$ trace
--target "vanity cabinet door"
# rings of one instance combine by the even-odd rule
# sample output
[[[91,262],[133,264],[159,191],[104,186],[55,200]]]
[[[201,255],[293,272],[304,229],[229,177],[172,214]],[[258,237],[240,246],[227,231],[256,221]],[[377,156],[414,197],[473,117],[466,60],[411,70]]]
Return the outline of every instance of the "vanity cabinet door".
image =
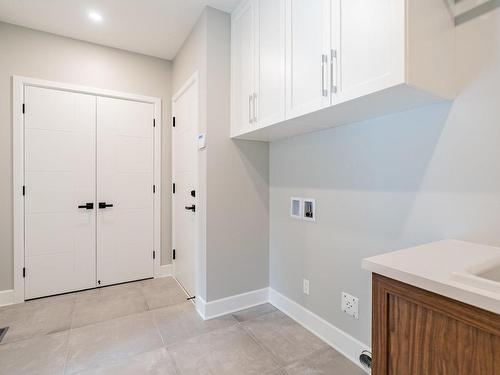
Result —
[[[373,357],[372,375],[425,375],[436,374],[443,375],[500,375],[500,316],[496,314],[375,274],[373,278],[373,310],[372,333]]]

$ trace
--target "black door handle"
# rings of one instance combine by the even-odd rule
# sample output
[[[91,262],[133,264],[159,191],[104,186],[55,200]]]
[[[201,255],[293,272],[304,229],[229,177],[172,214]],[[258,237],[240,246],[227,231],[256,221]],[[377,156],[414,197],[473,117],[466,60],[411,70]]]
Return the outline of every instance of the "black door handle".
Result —
[[[190,206],[185,206],[185,209],[188,210],[192,210],[194,213],[196,210],[196,208],[194,204]]]
[[[113,204],[108,204],[105,202],[99,202],[99,209],[103,209],[109,207],[113,207]]]
[[[94,203],[87,203],[83,205],[79,205],[78,208],[83,209],[85,209],[90,210],[94,208]]]

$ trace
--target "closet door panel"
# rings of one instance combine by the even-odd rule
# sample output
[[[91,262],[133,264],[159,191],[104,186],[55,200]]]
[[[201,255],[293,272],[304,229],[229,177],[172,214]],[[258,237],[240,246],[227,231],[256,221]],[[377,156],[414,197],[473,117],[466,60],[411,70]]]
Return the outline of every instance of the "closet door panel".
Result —
[[[114,205],[111,207],[99,208],[97,222],[97,260],[98,278],[101,286],[152,277],[153,273],[153,119],[153,104],[109,98],[99,98],[97,104],[97,175],[98,181],[97,190],[98,202]]]
[[[95,110],[96,100],[94,96],[44,88],[27,86],[25,90],[26,113],[25,118],[25,266],[26,270],[25,287],[25,298],[28,299],[94,287],[96,282],[95,265],[95,210],[78,208],[80,204],[95,203]]]

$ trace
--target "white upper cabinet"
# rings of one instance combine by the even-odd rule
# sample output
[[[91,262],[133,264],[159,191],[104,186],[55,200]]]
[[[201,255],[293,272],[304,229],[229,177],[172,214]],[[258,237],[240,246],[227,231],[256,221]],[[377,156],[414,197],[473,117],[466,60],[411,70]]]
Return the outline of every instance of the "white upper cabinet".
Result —
[[[255,117],[254,105],[255,95],[255,88],[254,79],[256,62],[255,53],[255,35],[256,11],[255,2],[251,1],[244,4],[238,13],[233,15],[232,20],[232,42],[231,47],[232,51],[231,84],[232,89],[231,102],[231,118],[232,124],[237,124],[237,132],[233,131],[233,135],[243,132],[255,129],[252,125]]]
[[[284,20],[285,14],[285,0],[256,0],[255,3],[257,8],[256,31],[256,49],[255,54],[256,58],[255,81],[255,126],[260,128],[285,120],[285,24]]]
[[[366,95],[384,88],[392,86],[404,81],[405,77],[404,61],[405,37],[405,24],[404,19],[405,6],[404,1],[396,0],[378,0],[374,1],[360,0],[338,0],[336,8],[331,17],[339,13],[341,21],[340,27],[333,29],[339,37],[342,48],[340,61],[341,63],[339,71],[340,101],[345,101]]]
[[[330,13],[331,9],[330,0],[286,0],[286,117],[291,118],[324,108],[330,105],[329,71],[328,56],[330,52]]]
[[[253,0],[243,3],[233,15],[233,63],[233,80],[241,81],[239,77],[243,69],[254,69],[247,74],[253,75],[253,89],[250,93],[240,91],[241,82],[233,82],[233,101],[242,96],[251,104],[246,112],[237,106],[232,106],[233,113],[244,113],[233,117],[232,136],[237,138],[268,141],[364,120],[454,98],[454,51],[455,35],[454,20],[445,0],[274,0]],[[242,26],[241,13],[249,7],[253,9],[254,23],[249,25],[256,41],[254,55],[257,66],[250,67],[240,62],[241,48],[238,41]],[[284,55],[285,80],[282,84],[281,70]],[[281,93],[285,93],[284,116],[282,110]],[[284,51],[281,47],[283,28],[285,37]],[[248,121],[248,110],[252,112]]]
[[[285,0],[252,0],[243,3],[232,15],[232,104],[231,108],[232,116],[232,136],[280,122],[285,120]]]

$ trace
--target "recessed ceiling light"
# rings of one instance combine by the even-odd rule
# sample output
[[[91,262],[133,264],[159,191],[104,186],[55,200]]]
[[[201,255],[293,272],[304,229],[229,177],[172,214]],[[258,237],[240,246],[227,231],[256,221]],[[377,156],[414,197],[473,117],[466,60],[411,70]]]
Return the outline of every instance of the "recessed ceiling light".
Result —
[[[88,15],[90,19],[94,21],[95,22],[101,22],[103,19],[102,15],[99,13],[95,11],[89,11]]]

